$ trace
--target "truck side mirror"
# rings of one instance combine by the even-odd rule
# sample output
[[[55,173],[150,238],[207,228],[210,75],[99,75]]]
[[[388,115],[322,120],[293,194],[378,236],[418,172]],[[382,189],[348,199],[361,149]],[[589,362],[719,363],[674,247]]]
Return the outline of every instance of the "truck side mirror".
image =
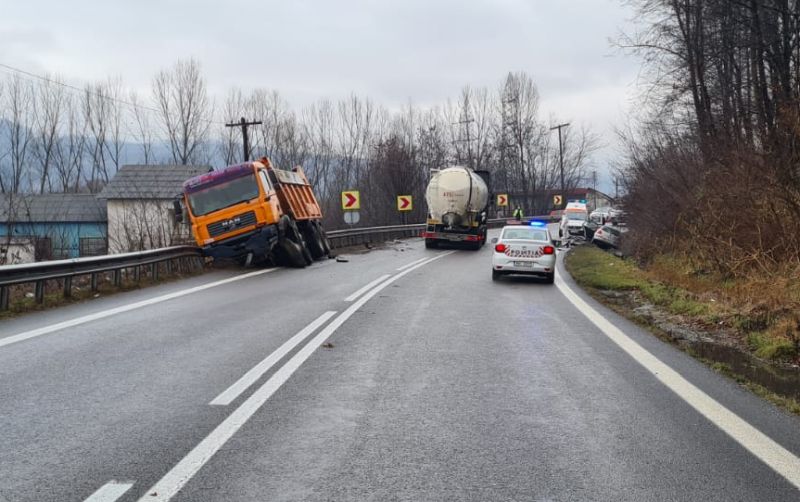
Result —
[[[180,199],[173,199],[174,218],[176,223],[183,223],[183,211]]]

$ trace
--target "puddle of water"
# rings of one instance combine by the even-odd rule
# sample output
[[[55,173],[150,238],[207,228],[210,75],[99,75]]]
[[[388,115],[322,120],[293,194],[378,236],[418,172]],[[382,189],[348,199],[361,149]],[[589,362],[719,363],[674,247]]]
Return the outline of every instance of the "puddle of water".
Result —
[[[753,382],[759,384],[773,392],[780,395],[800,400],[800,368],[785,368],[772,366],[734,348],[707,342],[684,342],[699,356],[714,361],[727,364],[734,373],[741,375]]]

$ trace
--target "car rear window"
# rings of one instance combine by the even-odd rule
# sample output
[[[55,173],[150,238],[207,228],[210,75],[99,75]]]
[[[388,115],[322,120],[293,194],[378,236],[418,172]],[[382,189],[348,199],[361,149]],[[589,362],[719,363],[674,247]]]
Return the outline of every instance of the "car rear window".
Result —
[[[542,241],[548,241],[547,232],[543,230],[520,228],[522,229],[505,229],[502,238],[506,240],[518,239]]]

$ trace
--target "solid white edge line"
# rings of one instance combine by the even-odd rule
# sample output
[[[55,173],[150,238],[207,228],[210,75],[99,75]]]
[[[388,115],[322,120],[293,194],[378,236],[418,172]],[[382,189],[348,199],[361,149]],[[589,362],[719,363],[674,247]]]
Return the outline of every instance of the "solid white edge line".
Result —
[[[625,334],[582,299],[557,275],[556,285],[563,295],[610,339],[668,388],[748,451],[800,490],[800,459],[796,456],[708,395]]]
[[[224,391],[208,404],[222,407],[228,405],[259,379],[274,365],[328,320],[337,313],[335,311],[329,311],[324,313],[305,327],[276,350],[260,362]]]
[[[83,502],[114,502],[127,492],[133,485],[133,482],[122,482],[114,480],[111,480],[97,490]]]
[[[412,266],[421,262],[428,258],[424,257],[420,259],[407,264],[400,267],[395,270],[400,271],[401,271]]]
[[[260,387],[184,457],[140,498],[138,502],[164,502],[170,500],[252,416],[289,378],[313,353],[329,336],[370,299],[390,284],[416,269],[455,252],[450,251],[436,256],[388,279],[374,288],[338,316],[279,369]]]
[[[84,316],[16,334],[0,339],[0,347],[1,347],[64,329],[76,326],[100,319],[159,303],[191,294],[222,285],[271,272],[278,268],[271,268],[248,273],[179,291],[174,292],[134,303],[113,308]]]
[[[390,277],[390,274],[385,274],[367,284],[353,293],[344,300],[346,302],[351,302],[355,300],[364,293],[377,284]]]

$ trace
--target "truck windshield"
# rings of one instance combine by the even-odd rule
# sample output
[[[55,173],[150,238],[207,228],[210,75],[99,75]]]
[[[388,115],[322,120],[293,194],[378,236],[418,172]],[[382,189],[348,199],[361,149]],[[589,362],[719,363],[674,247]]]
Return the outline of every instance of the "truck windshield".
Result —
[[[258,197],[259,191],[254,174],[253,173],[241,177],[218,184],[203,188],[188,195],[190,205],[193,214],[197,216],[201,216],[226,207]]]

